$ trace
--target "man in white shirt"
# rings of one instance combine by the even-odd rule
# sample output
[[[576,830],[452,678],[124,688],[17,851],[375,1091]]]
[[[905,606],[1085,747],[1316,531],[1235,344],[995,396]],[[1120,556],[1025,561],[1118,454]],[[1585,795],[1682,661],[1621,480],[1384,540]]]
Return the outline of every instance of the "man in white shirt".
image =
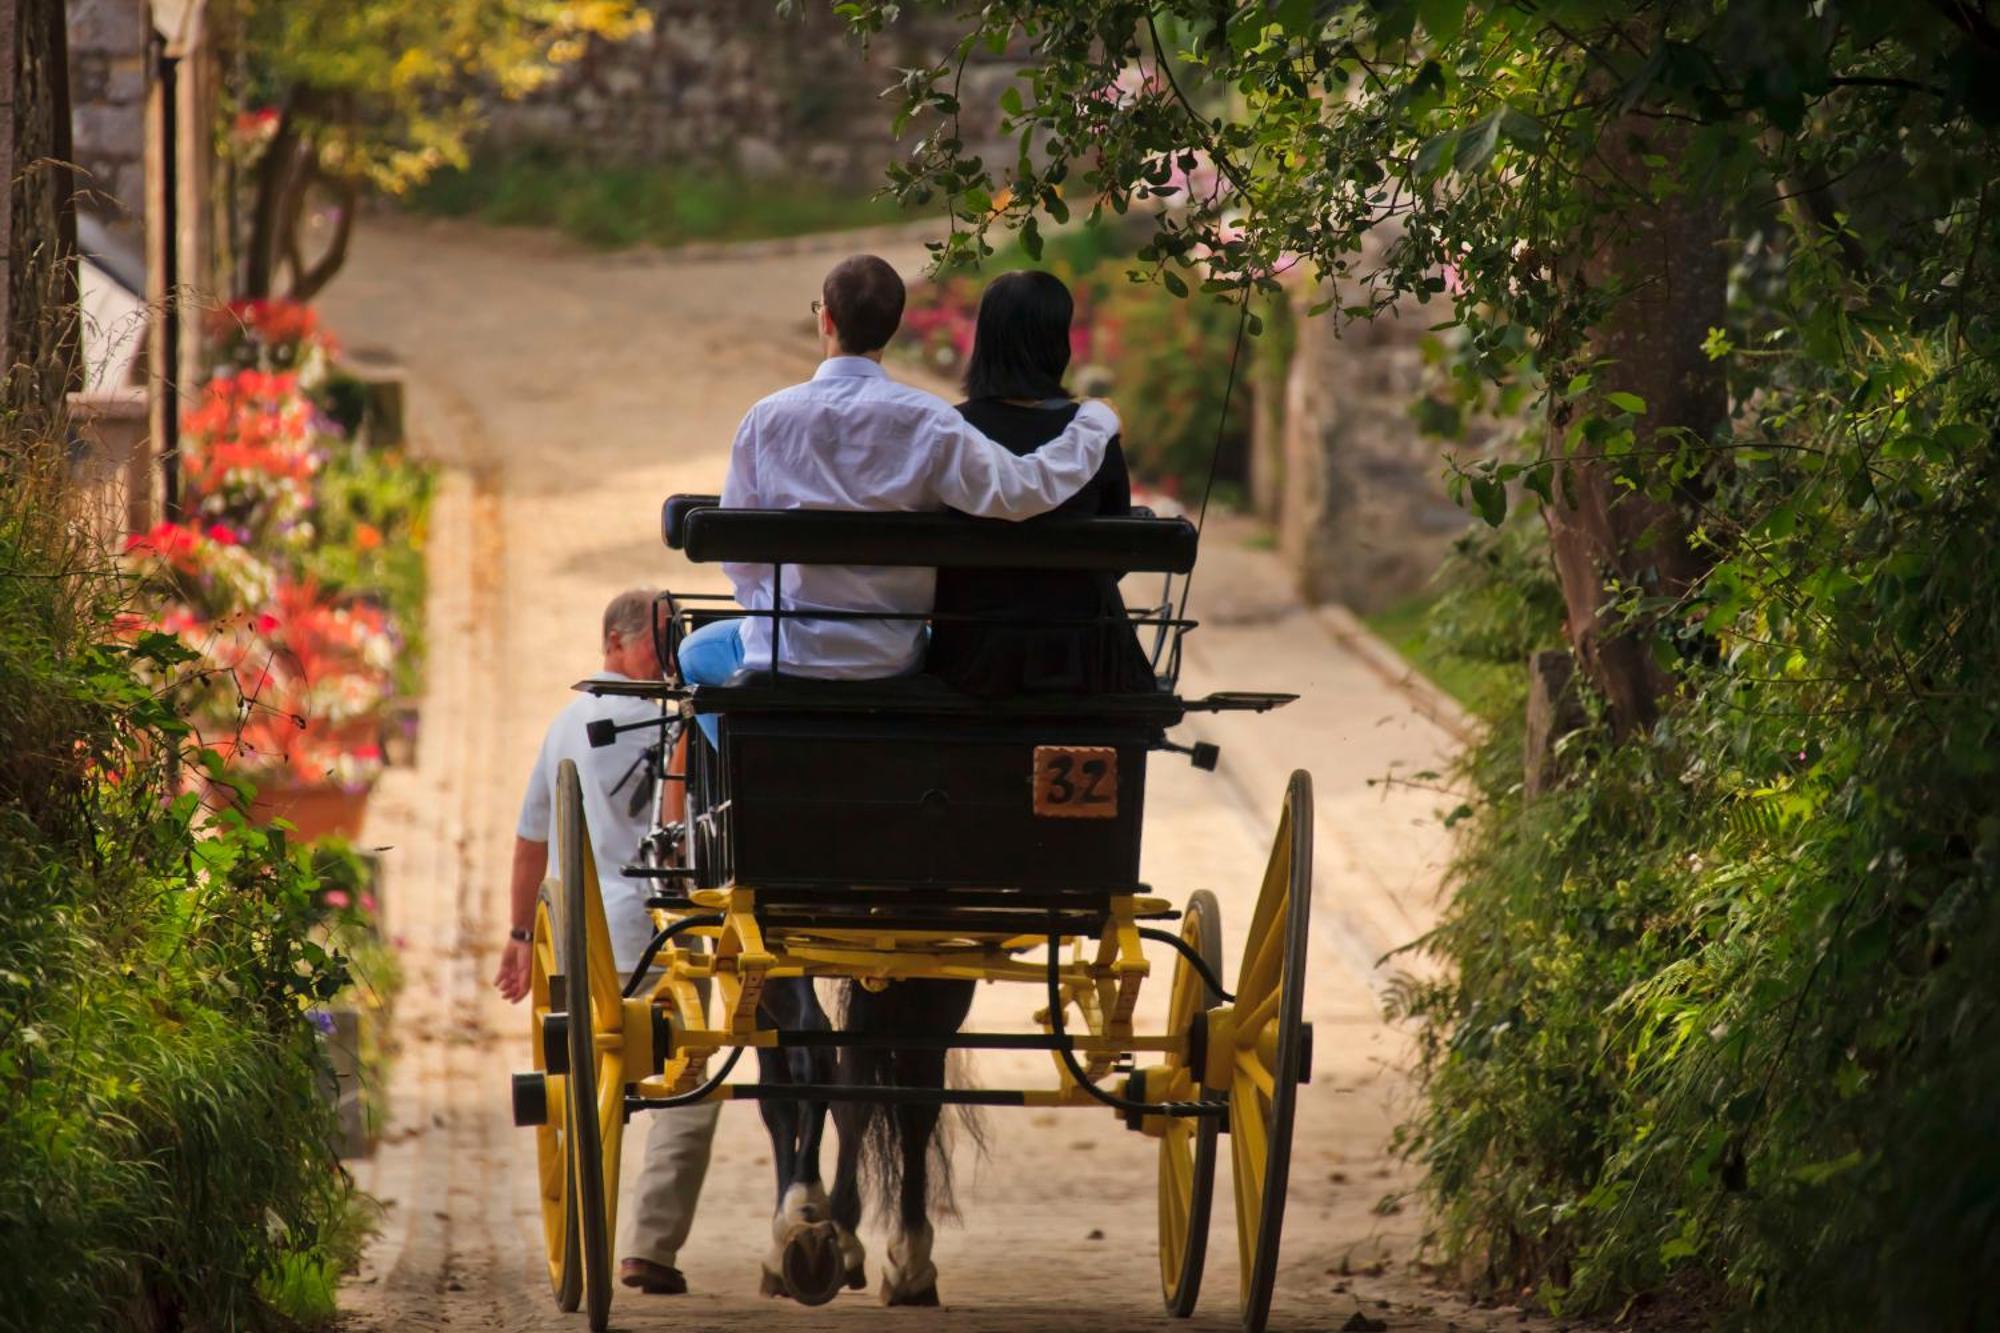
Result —
[[[774,393],[750,409],[737,433],[721,498],[724,507],[936,512],[945,509],[1021,521],[1059,506],[1093,478],[1120,423],[1107,404],[1086,402],[1065,432],[1029,456],[1018,456],[975,430],[941,397],[889,380],[880,363],[883,349],[899,325],[904,303],[904,283],[887,262],[866,254],[845,259],[828,274],[815,309],[825,358],[811,381]],[[921,666],[924,634],[918,620],[795,620],[789,613],[820,609],[926,614],[933,606],[936,573],[931,569],[827,566],[789,567],[778,590],[769,564],[725,564],[740,603],[752,611],[771,610],[781,594],[787,615],[780,636],[779,667],[787,673],[826,679],[873,679],[908,674]],[[683,677],[694,684],[723,684],[740,666],[763,669],[772,658],[772,622],[764,616],[714,622],[686,638],[678,655]],[[700,719],[713,740],[713,718]]]
[[[520,810],[511,879],[511,931],[494,985],[509,1002],[518,1002],[529,990],[533,923],[537,894],[549,864],[556,771],[564,758],[574,762],[580,776],[585,815],[616,965],[627,976],[654,936],[645,882],[624,877],[618,869],[633,862],[653,819],[646,750],[660,739],[656,728],[620,732],[613,744],[593,749],[586,734],[591,721],[608,720],[620,725],[659,720],[659,705],[651,700],[578,694],[558,715],[546,734]],[[689,1232],[709,1159],[720,1103],[649,1113],[649,1130],[621,1266],[623,1283],[653,1293],[682,1294],[688,1287],[675,1262]],[[658,680],[661,674],[652,629],[653,590],[637,589],[621,593],[607,605],[602,622],[603,665],[597,679]]]

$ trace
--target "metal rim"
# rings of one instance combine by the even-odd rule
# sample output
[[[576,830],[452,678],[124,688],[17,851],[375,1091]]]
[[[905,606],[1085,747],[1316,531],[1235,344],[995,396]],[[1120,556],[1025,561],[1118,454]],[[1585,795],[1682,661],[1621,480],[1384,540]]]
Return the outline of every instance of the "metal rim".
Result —
[[[1309,774],[1293,773],[1251,928],[1246,937],[1234,1004],[1234,1072],[1228,1101],[1236,1204],[1242,1324],[1249,1333],[1261,1333],[1267,1323],[1275,1282],[1285,1204],[1303,1034],[1303,996],[1310,910],[1312,858],[1312,794]]]
[[[1194,1312],[1204,1273],[1220,1123],[1215,1116],[1168,1119],[1159,1144],[1159,1231],[1162,1296],[1168,1314],[1183,1319]],[[1183,916],[1181,936],[1208,965],[1211,975],[1221,975],[1222,951],[1219,904],[1211,891],[1199,890],[1190,897]],[[1178,953],[1171,983],[1167,1028],[1170,1034],[1189,1034],[1198,1016],[1222,1000]],[[1164,1100],[1191,1100],[1198,1095],[1197,1077],[1180,1054],[1167,1055],[1168,1082],[1158,1097]]]
[[[560,1311],[573,1312],[580,1304],[582,1283],[575,1216],[567,1158],[566,1079],[560,1074],[544,1075],[551,1105],[544,1123],[535,1129],[539,1195],[550,1288]],[[530,1039],[534,1069],[545,1070],[541,1023],[552,1007],[550,979],[560,973],[561,935],[556,923],[561,916],[552,881],[545,881],[538,892],[531,952]]]
[[[599,1047],[598,1035],[619,1032],[622,1020],[621,992],[611,957],[600,893],[583,810],[580,782],[574,763],[565,759],[558,769],[556,816],[562,850],[563,952],[569,1019],[567,1027],[570,1061],[567,1092],[568,1156],[576,1206],[583,1301],[593,1333],[607,1328],[612,1296],[610,1238],[616,1206],[616,1185],[623,1119],[622,1052],[614,1045]]]

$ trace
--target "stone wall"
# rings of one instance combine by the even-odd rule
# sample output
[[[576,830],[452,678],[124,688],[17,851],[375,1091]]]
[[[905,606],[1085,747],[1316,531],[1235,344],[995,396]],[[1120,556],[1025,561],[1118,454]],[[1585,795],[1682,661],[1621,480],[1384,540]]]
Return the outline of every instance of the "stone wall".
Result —
[[[68,0],[67,18],[74,160],[79,167],[78,188],[82,207],[136,227],[144,212],[145,72],[147,32],[146,0]]]
[[[1423,383],[1422,343],[1428,310],[1341,325],[1332,313],[1297,321],[1296,348],[1284,381],[1282,410],[1260,410],[1253,452],[1253,499],[1277,529],[1279,549],[1308,601],[1340,601],[1367,615],[1421,591],[1468,520],[1446,497],[1442,481],[1445,447],[1419,432],[1409,410]],[[1317,292],[1294,292],[1294,307],[1301,312],[1322,296]]]
[[[897,80],[897,68],[931,59],[948,47],[955,31],[935,18],[906,19],[874,39],[865,57],[826,6],[806,5],[798,17],[781,18],[772,4],[722,0],[651,0],[653,28],[622,43],[594,42],[583,57],[526,100],[491,104],[486,142],[506,150],[539,145],[610,162],[703,162],[766,177],[798,172],[854,187],[878,185],[882,166],[900,152],[889,130],[894,105],[879,95]]]

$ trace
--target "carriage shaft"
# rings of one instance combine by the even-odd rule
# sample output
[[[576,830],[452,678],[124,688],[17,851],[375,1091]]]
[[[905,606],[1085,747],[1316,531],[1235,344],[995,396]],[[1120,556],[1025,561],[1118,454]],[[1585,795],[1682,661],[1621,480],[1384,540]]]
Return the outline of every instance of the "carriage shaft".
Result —
[[[931,1105],[1008,1106],[1044,1109],[1104,1109],[1102,1104],[1073,1086],[1052,1089],[919,1088],[759,1082],[721,1084],[700,1102],[786,1100],[831,1103],[866,1103],[882,1105]],[[1178,1116],[1220,1116],[1227,1111],[1227,1102],[1162,1104],[1154,1109],[1157,1113]],[[627,1111],[670,1108],[690,1104],[676,1097],[627,1096]],[[657,1085],[653,1080],[638,1086],[645,1090]]]
[[[682,1045],[692,1048],[713,1037],[721,1045],[745,1044],[781,1048],[853,1048],[877,1050],[1057,1050],[1064,1044],[1084,1053],[1114,1055],[1136,1051],[1184,1053],[1185,1039],[1174,1035],[1109,1037],[1073,1036],[1059,1039],[1048,1033],[989,1033],[971,1032],[915,1034],[822,1030],[775,1029],[758,1031],[749,1042],[720,1032],[691,1031],[680,1034]]]

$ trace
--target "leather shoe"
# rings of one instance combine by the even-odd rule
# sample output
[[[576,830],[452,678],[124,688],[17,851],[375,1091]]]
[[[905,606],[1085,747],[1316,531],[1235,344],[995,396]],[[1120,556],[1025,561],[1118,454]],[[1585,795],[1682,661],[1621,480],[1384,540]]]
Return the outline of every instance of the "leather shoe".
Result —
[[[620,1279],[625,1286],[635,1288],[647,1294],[681,1295],[687,1293],[688,1287],[685,1277],[677,1268],[637,1258],[627,1258],[620,1262]]]

